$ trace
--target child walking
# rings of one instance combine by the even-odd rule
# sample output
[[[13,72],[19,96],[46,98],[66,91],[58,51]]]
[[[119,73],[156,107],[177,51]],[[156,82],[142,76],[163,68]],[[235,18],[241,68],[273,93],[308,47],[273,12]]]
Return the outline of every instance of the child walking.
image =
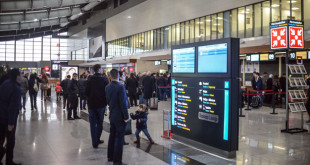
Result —
[[[62,89],[61,85],[60,87],[60,82],[57,82],[55,89],[56,92],[57,102],[61,100],[60,94]]]
[[[136,123],[136,131],[135,133],[137,140],[133,142],[136,143],[138,145],[140,145],[140,139],[139,134],[142,130],[149,140],[151,144],[154,144],[154,142],[149,133],[147,127],[147,119],[149,107],[145,105],[139,105],[139,108],[134,115],[132,112],[130,115],[133,120],[137,120]]]

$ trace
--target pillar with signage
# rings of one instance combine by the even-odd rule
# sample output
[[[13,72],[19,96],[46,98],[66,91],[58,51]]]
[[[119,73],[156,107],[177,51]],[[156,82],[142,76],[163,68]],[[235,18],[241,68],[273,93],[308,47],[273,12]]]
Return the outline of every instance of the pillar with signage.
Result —
[[[297,55],[296,50],[304,50],[304,25],[302,21],[286,20],[284,21],[274,22],[270,23],[270,32],[271,46],[271,50],[275,51],[277,50],[282,51],[286,51],[286,92],[285,90],[286,96],[286,116],[285,129],[281,130],[281,132],[292,133],[306,132],[307,130],[303,129],[303,112],[306,110],[303,102],[298,102],[294,104],[295,100],[305,100],[305,95],[303,90],[298,90],[298,88],[302,88],[306,86],[304,82],[304,78],[302,75],[307,73],[303,65],[289,65],[288,61],[291,60],[306,59],[307,54],[303,55],[301,54]],[[292,112],[301,112],[302,119],[300,128],[290,128],[289,117],[290,115],[289,110]],[[292,77],[289,78],[289,72],[291,73]],[[293,76],[298,75],[298,78]],[[300,64],[297,60],[297,64]],[[295,90],[290,90],[293,88]],[[290,95],[290,100],[288,99]]]
[[[239,77],[240,73],[239,48],[240,39],[230,39],[223,39],[176,46],[172,46],[172,76],[171,83],[172,99],[171,126],[173,135],[173,139],[195,146],[199,148],[208,150],[208,152],[214,152],[229,157],[235,157],[235,152],[238,148],[238,113],[240,89],[240,82]]]

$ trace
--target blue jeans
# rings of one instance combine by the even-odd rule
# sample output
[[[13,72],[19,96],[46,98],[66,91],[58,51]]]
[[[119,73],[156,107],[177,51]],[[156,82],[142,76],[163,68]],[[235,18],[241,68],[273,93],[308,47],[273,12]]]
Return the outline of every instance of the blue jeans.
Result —
[[[263,103],[263,95],[259,95],[260,99],[260,104],[262,107]]]
[[[150,138],[150,135],[147,128],[143,129],[139,129],[137,128],[135,133],[136,137],[136,138],[140,138],[139,134],[142,130],[143,131],[146,137],[149,138]]]
[[[100,138],[102,133],[103,127],[104,114],[106,109],[106,107],[102,108],[96,109],[89,109],[89,118],[91,134],[92,142],[93,147],[98,147]]]
[[[80,91],[79,96],[80,94],[80,109],[84,108],[84,110],[87,102],[87,101],[85,97],[85,92],[84,91]]]
[[[26,93],[22,93],[21,95],[22,99],[22,106],[25,107],[26,103]]]
[[[124,138],[126,126],[127,124],[124,122],[121,123],[117,122],[114,121],[110,119],[110,132],[108,146],[108,159],[113,159],[113,163],[122,163],[122,156],[123,152]]]
[[[166,89],[164,88],[159,88],[159,92],[160,100],[162,100],[166,99]]]

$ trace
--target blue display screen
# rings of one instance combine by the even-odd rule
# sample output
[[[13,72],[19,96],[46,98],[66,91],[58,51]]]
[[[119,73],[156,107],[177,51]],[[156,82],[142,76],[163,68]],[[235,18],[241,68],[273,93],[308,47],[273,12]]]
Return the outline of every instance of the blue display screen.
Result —
[[[194,73],[195,71],[195,47],[189,47],[191,48],[174,49],[172,54],[173,62],[173,70],[172,68],[173,73]]]
[[[220,44],[203,46],[198,47],[198,72],[201,73],[227,73],[227,43],[222,43],[224,44]]]

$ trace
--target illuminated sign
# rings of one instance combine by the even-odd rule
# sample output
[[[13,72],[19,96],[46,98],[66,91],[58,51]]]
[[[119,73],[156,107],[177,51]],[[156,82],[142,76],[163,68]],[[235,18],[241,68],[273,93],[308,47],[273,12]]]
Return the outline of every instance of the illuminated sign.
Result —
[[[258,62],[260,60],[259,56],[261,55],[258,54],[252,54],[251,57],[251,61],[254,62]]]
[[[292,60],[296,60],[296,52],[289,52],[289,59]]]
[[[46,71],[50,71],[50,68],[47,66],[45,66],[44,70]]]
[[[247,55],[246,57],[246,61],[251,61],[251,55]]]
[[[174,49],[172,52],[172,65],[173,63],[172,72],[175,73],[194,73],[195,71],[195,47],[189,47],[191,48]]]
[[[299,57],[301,57],[301,59],[307,59],[307,51],[300,51],[296,52],[296,58]]]
[[[161,61],[155,61],[155,66],[161,65]]]
[[[275,58],[275,54],[273,53],[269,53],[268,58],[270,61],[275,61],[276,59]]]
[[[282,49],[286,49],[290,48],[295,49],[303,49],[304,47],[304,26],[302,21],[301,21],[287,20],[289,21],[284,21],[274,22],[270,23],[270,35],[271,43],[270,41],[271,46],[271,50]]]
[[[260,61],[268,61],[269,59],[269,54],[267,53],[263,54],[260,54]]]

